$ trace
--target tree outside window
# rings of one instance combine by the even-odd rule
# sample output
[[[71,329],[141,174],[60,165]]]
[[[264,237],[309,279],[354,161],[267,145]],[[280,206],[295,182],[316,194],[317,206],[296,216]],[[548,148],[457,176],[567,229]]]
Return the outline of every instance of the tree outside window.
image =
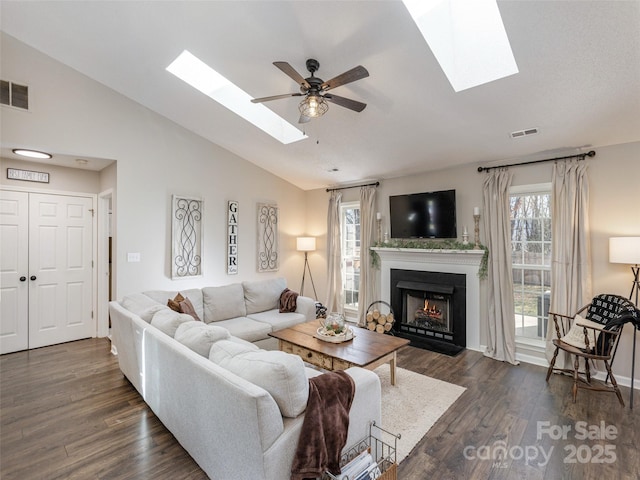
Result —
[[[359,202],[344,203],[341,208],[341,227],[342,249],[342,277],[344,293],[344,307],[346,312],[354,311],[357,312],[358,306],[359,281],[360,277],[360,207]]]
[[[551,271],[551,191],[510,194],[512,262],[516,336],[543,340],[546,336],[550,291]]]

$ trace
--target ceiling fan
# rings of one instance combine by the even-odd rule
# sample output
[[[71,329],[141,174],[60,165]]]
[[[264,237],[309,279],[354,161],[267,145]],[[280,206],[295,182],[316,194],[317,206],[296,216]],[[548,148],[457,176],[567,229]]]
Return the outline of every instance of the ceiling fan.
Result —
[[[284,98],[300,96],[306,97],[300,103],[299,108],[301,115],[298,123],[308,123],[312,118],[322,116],[328,109],[327,101],[360,113],[366,107],[365,103],[332,94],[326,92],[331,89],[368,77],[369,73],[364,67],[360,66],[355,67],[325,82],[313,74],[319,69],[319,61],[309,58],[306,62],[306,68],[312,75],[305,79],[287,62],[278,61],[272,63],[300,86],[300,93],[293,93],[252,99],[252,103],[261,103]]]

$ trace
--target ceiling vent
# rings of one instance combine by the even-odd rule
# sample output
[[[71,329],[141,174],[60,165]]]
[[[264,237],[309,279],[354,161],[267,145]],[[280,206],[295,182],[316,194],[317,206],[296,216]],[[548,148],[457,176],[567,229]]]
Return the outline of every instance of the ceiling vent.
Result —
[[[536,128],[530,128],[525,130],[515,131],[510,133],[511,138],[518,138],[526,136],[533,135],[538,133],[538,129]]]
[[[0,80],[0,104],[11,106],[22,109],[27,110],[29,109],[28,98],[28,86],[18,84],[8,81]]]

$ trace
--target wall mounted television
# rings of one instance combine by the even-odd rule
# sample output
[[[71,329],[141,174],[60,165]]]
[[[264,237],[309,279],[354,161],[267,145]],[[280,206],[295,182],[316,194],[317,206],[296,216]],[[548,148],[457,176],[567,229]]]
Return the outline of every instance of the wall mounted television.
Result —
[[[455,190],[446,190],[441,191],[389,196],[391,238],[457,238],[456,221],[456,205]]]

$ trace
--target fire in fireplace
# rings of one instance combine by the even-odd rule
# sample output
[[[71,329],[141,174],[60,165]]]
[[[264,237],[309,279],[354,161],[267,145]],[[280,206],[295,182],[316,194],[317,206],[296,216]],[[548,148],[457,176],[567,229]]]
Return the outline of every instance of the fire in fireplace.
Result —
[[[430,294],[426,291],[424,301],[413,294],[407,293],[406,301],[408,306],[406,323],[425,328],[446,332],[452,332],[449,323],[449,296]],[[413,309],[416,302],[418,308]]]

